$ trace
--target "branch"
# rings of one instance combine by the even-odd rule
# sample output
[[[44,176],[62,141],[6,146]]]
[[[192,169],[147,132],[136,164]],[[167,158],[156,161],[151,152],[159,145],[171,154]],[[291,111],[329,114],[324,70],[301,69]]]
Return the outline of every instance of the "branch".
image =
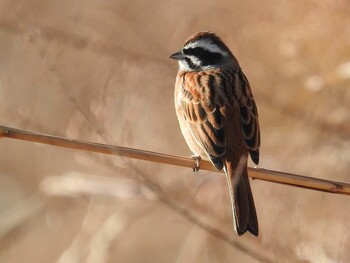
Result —
[[[192,158],[153,152],[130,148],[89,142],[64,138],[55,136],[47,135],[16,129],[0,125],[0,138],[9,138],[35,142],[45,144],[67,148],[107,154],[142,160],[143,160],[191,168],[195,168],[195,163]],[[281,172],[260,168],[249,168],[249,176],[256,179],[278,183],[305,188],[315,190],[346,195],[350,195],[350,184],[348,183],[322,179],[288,173]],[[201,160],[200,167],[203,170],[218,172],[209,161]]]

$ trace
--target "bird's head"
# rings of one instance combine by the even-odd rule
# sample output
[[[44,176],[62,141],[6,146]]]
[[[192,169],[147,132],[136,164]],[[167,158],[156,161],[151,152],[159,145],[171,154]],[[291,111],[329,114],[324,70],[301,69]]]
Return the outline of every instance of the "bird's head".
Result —
[[[198,71],[216,68],[221,68],[231,64],[236,61],[231,52],[228,48],[218,36],[211,32],[206,31],[202,31],[190,37],[185,43],[182,49],[175,53],[169,57],[173,59],[178,60],[179,64],[180,71]]]

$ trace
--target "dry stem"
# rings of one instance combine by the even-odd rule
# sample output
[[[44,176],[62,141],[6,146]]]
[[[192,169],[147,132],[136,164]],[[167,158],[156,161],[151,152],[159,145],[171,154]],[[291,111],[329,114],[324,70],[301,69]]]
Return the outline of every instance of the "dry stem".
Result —
[[[120,156],[136,159],[168,164],[185,167],[194,168],[196,164],[193,158],[159,153],[124,147],[102,144],[70,139],[54,136],[46,135],[8,127],[0,125],[0,138],[9,138],[35,142],[39,143],[68,148],[87,151]],[[283,184],[321,191],[346,195],[350,195],[350,184],[341,182],[316,178],[288,173],[281,172],[260,168],[249,168],[249,176],[253,178]],[[201,160],[200,167],[203,170],[218,172],[216,170],[209,161]]]

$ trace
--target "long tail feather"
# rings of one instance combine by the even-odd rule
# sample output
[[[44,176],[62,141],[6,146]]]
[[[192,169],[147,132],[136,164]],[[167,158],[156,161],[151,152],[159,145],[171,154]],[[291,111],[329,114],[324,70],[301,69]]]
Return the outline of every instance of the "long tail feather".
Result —
[[[247,171],[246,162],[242,162],[241,159],[236,167],[232,167],[232,163],[228,161],[225,161],[224,170],[226,175],[228,186],[229,193],[231,201],[233,220],[234,229],[238,235],[243,235],[247,231],[248,231],[257,237],[259,231],[256,211],[253,198],[248,176]]]

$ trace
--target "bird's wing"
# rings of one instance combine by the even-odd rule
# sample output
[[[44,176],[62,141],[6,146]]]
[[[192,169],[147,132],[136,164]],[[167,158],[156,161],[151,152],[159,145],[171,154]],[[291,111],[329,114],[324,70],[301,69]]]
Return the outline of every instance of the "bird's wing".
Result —
[[[189,125],[189,127],[194,138],[211,161],[218,170],[222,170],[223,166],[222,156],[225,154],[226,148],[225,138],[223,128],[223,123],[219,105],[215,105],[213,97],[214,96],[212,87],[214,80],[212,75],[196,73],[187,73],[185,78],[184,76],[182,80],[183,82],[181,86],[181,99],[179,102],[181,109],[185,119]]]
[[[235,79],[240,83],[235,83],[233,88],[240,87],[238,96],[236,91],[236,97],[238,97],[238,101],[240,110],[240,118],[242,127],[242,131],[245,144],[250,153],[251,158],[255,164],[259,164],[259,159],[260,135],[260,130],[258,118],[258,113],[254,98],[251,91],[250,85],[246,77],[242,71],[238,71],[239,76]]]

